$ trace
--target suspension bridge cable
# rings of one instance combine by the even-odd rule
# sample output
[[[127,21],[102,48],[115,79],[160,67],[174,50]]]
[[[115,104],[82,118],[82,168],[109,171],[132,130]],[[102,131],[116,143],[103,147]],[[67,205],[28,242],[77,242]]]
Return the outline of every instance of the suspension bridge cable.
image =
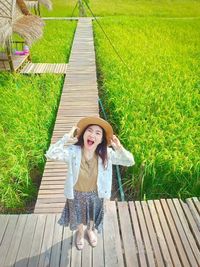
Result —
[[[126,67],[128,70],[128,71],[132,71],[120,55],[112,43],[110,39],[103,28],[99,22],[91,9],[88,4],[85,0],[83,0],[89,10],[97,23],[100,27],[107,39],[115,52],[121,61]]]

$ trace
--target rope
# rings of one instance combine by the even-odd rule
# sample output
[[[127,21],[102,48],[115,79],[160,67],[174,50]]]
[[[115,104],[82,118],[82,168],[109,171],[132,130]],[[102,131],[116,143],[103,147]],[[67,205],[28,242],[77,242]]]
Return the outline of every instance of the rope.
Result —
[[[85,0],[83,0],[89,10],[97,23],[103,32],[110,44],[113,49],[118,57],[128,70],[128,71],[132,71],[120,55],[112,43],[110,39],[103,28],[99,22],[91,9],[88,4]]]
[[[119,189],[120,193],[121,201],[125,201],[125,198],[122,184],[120,170],[118,165],[115,165],[117,178],[118,182]],[[101,99],[99,97],[98,101],[99,99],[99,102],[103,115],[106,121],[107,119],[107,115],[104,109]],[[116,193],[114,194],[116,194],[118,190],[114,192]]]
[[[71,17],[73,17],[75,11],[78,4],[78,1],[77,1],[75,6],[72,12]]]

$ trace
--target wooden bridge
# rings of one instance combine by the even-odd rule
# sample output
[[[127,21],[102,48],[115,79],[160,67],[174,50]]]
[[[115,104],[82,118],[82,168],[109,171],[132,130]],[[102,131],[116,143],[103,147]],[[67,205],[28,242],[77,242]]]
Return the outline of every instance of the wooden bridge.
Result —
[[[142,267],[151,266],[198,267],[200,260],[200,237],[199,233],[200,227],[200,201],[196,198],[188,199],[186,203],[177,199],[157,200],[153,201],[119,202],[108,201],[105,205],[106,208],[103,233],[98,235],[98,244],[96,248],[91,248],[86,240],[84,251],[78,251],[75,246],[74,241],[75,234],[68,229],[61,227],[57,222],[59,214],[0,215],[0,267],[12,267],[10,266],[21,267],[27,266],[30,267],[42,266],[61,267],[104,267],[133,267],[138,266]]]
[[[74,234],[68,228],[64,228],[57,224],[58,219],[65,202],[63,192],[67,169],[67,166],[63,163],[47,161],[40,188],[34,214],[12,215],[0,215],[0,267],[21,267],[25,266],[32,267],[46,266],[57,267],[101,267],[136,267],[160,267],[164,266],[185,267],[198,267],[200,260],[200,203],[198,198],[191,198],[184,202],[177,199],[169,199],[128,202],[122,202],[106,201],[105,206],[105,216],[103,233],[98,235],[98,244],[96,248],[91,248],[87,241],[82,252],[75,249]],[[51,142],[53,143],[64,135],[80,118],[90,115],[98,115],[98,97],[94,45],[91,19],[81,18],[78,22],[69,62],[65,70],[66,74],[63,90]]]
[[[78,23],[66,72],[66,74],[61,98],[51,142],[54,143],[66,133],[74,125],[84,116],[99,116],[98,99],[98,93],[96,71],[95,55],[94,46],[92,26],[92,20],[87,18],[81,18]],[[65,200],[63,192],[64,188],[64,182],[66,178],[67,166],[61,162],[57,162],[47,161],[44,172],[35,208],[35,213],[51,213],[60,212],[64,206]]]

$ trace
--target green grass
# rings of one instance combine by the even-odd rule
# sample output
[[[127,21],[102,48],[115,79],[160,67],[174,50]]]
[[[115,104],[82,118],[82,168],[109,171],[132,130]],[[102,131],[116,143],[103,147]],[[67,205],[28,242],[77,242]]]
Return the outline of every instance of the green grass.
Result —
[[[69,1],[59,0],[54,0],[52,1],[53,5],[53,9],[51,10],[50,11],[46,9],[47,8],[41,5],[41,16],[44,17],[69,17],[73,14],[72,13],[77,1],[73,0]],[[76,8],[74,16],[78,16],[78,13]]]
[[[36,173],[41,176],[44,164],[44,152],[49,144],[49,139],[53,124],[63,81],[62,75],[41,75],[23,76],[19,74],[13,75],[8,73],[0,74],[0,91],[1,95],[0,102],[0,119],[1,123],[0,128],[0,168],[1,172],[0,181],[0,206],[7,208],[23,208],[27,202],[33,199],[36,195]]]
[[[5,211],[13,212],[25,210],[29,202],[35,199],[37,192],[37,188],[41,178],[45,162],[44,153],[49,145],[53,125],[63,82],[63,75],[52,75],[48,74],[38,75],[26,75],[4,73],[0,73],[0,92],[1,96],[0,101],[0,210]],[[31,51],[33,62],[44,62],[59,63],[68,62],[74,33],[77,22],[55,21],[48,21],[45,26],[43,38],[35,43],[32,47]]]
[[[165,20],[157,18],[145,18],[117,17],[101,20],[101,23],[125,62],[129,65],[130,72],[121,62],[112,49],[99,27],[94,22],[95,34],[95,40],[98,66],[100,91],[111,122],[115,125],[115,129],[123,143],[135,156],[137,165],[126,173],[123,181],[130,198],[135,197],[145,198],[172,197],[187,197],[200,195],[199,165],[200,161],[199,152],[199,120],[200,58],[200,19]],[[142,163],[146,164],[141,182],[139,179]],[[135,191],[140,182],[140,192]]]
[[[151,0],[153,1],[145,0],[117,0],[111,1],[103,0],[90,0],[89,4],[92,10],[96,16],[117,16],[121,15],[130,16],[142,16],[171,17],[196,17],[200,16],[200,2],[193,0],[190,1],[186,0]],[[71,16],[74,8],[77,1],[73,1],[53,0],[53,10],[49,12],[46,8],[42,8],[42,16],[56,16],[60,17],[64,16]],[[87,16],[91,16],[90,12],[86,7]],[[74,16],[78,16],[78,11],[76,8]]]
[[[69,51],[71,50],[71,46],[74,34],[76,27],[76,22],[66,21],[45,21],[44,34],[44,35],[42,39],[37,41],[31,48],[32,60],[34,62],[57,63],[63,63],[68,62],[69,56]]]

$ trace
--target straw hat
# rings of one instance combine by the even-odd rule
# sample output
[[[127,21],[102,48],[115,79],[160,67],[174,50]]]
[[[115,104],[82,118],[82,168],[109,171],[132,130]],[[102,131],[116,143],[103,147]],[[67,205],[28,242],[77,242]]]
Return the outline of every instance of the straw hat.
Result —
[[[77,137],[79,137],[87,126],[90,125],[97,125],[104,129],[106,134],[107,144],[110,145],[111,143],[111,139],[113,136],[113,131],[112,127],[108,122],[101,118],[97,117],[86,117],[82,119],[77,123],[77,127],[79,128],[77,133]]]

